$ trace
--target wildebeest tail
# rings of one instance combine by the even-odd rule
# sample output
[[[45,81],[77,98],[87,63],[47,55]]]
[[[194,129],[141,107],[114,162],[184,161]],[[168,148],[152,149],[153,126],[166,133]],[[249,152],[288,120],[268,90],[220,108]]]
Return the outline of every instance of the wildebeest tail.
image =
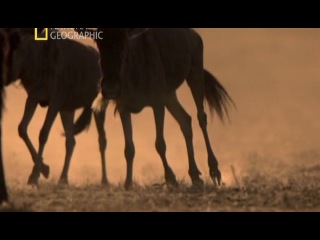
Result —
[[[92,118],[92,111],[90,107],[85,107],[82,113],[76,122],[75,121],[74,128],[74,135],[78,135],[79,134],[90,127],[91,122]]]
[[[221,120],[224,121],[224,120],[226,116],[229,120],[229,111],[230,105],[236,106],[235,105],[232,99],[226,90],[216,78],[211,73],[206,70],[204,70],[205,90],[205,97],[209,105],[211,111],[216,111],[216,112]]]

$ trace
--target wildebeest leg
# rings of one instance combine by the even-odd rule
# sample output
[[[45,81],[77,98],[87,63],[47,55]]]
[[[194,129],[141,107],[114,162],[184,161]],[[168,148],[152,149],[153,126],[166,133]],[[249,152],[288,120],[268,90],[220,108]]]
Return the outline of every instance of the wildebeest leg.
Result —
[[[33,117],[38,104],[37,102],[28,97],[26,103],[23,118],[20,124],[18,129],[19,135],[22,138],[26,145],[32,157],[34,164],[36,163],[38,155],[29,137],[27,132],[28,126]],[[49,178],[50,169],[48,165],[42,164],[41,171],[41,172],[45,178]]]
[[[105,154],[107,146],[107,142],[105,128],[104,128],[106,113],[105,109],[104,111],[98,113],[94,113],[94,115],[98,132],[99,138],[99,148],[101,157],[102,165],[102,184],[104,185],[108,185],[108,181],[106,169],[106,159]]]
[[[68,184],[68,174],[70,166],[72,155],[73,154],[76,143],[76,141],[74,135],[74,121],[75,111],[60,111],[61,120],[62,122],[65,133],[66,139],[66,151],[64,167],[61,175],[59,183],[62,184]]]
[[[2,120],[3,100],[3,96],[4,86],[6,79],[3,78],[5,74],[4,73],[5,69],[7,68],[6,55],[8,45],[7,36],[7,35],[4,28],[0,28],[0,204],[5,201],[8,201],[8,194],[6,185],[6,181],[4,173],[4,167],[2,151]]]
[[[175,175],[168,163],[166,155],[166,148],[167,150],[166,143],[164,137],[164,130],[165,110],[165,106],[161,105],[159,106],[153,107],[154,114],[155,118],[156,128],[156,148],[161,158],[164,167],[165,173],[165,178],[168,185],[171,186],[177,187],[178,185]]]
[[[188,84],[190,88],[195,101],[198,113],[198,117],[199,123],[203,133],[206,145],[208,156],[208,162],[210,170],[210,175],[212,179],[215,184],[221,185],[222,178],[221,173],[218,167],[218,161],[212,149],[207,129],[207,114],[205,113],[204,106],[205,93],[204,91],[205,85],[204,87],[203,72],[203,68],[199,68],[199,70],[193,70],[187,80]]]
[[[2,154],[2,125],[0,122],[0,205],[3,202],[8,201],[8,195],[6,185],[4,173],[4,168]]]
[[[31,185],[37,185],[39,180],[43,154],[44,153],[45,145],[47,142],[51,128],[56,118],[61,105],[64,99],[62,95],[57,95],[57,96],[51,99],[46,117],[45,121],[40,133],[39,138],[39,147],[38,156],[36,164],[33,169],[31,176],[29,177],[28,184]]]
[[[128,190],[132,187],[133,179],[133,163],[135,155],[135,148],[133,140],[133,135],[132,124],[131,113],[125,111],[121,113],[120,113],[125,139],[125,155],[127,163],[127,176],[125,184],[125,188]]]
[[[188,114],[184,109],[179,102],[175,93],[173,94],[167,98],[166,102],[166,106],[168,110],[176,120],[179,124],[183,133],[186,142],[188,154],[189,162],[189,174],[191,178],[193,185],[201,185],[201,187],[204,183],[200,177],[201,173],[198,168],[195,160],[194,153],[193,141],[192,120],[191,118]]]

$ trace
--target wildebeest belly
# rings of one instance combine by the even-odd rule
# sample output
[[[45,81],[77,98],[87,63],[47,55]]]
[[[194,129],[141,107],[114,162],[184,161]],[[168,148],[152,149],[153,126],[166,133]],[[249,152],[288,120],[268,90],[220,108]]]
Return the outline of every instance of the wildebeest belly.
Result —
[[[98,90],[95,91],[91,90],[89,91],[87,91],[82,94],[71,94],[68,96],[67,97],[62,107],[63,110],[72,110],[80,108],[85,107],[91,106],[94,100],[98,93]]]
[[[135,114],[139,113],[146,107],[152,107],[159,104],[164,104],[165,99],[164,95],[163,97],[156,96],[152,94],[134,94],[127,96],[124,98],[120,98],[121,100],[117,102],[117,106],[120,111],[123,109],[130,112]]]
[[[73,91],[69,92],[68,92],[66,96],[64,94],[58,95],[64,100],[60,109],[63,110],[72,110],[88,106],[91,106],[98,92],[97,88],[95,91],[92,87],[92,89],[86,89],[86,91],[79,92],[75,93]],[[53,93],[49,91],[47,87],[41,87],[43,88],[39,88],[35,91],[36,90],[30,90],[28,91],[28,95],[35,99],[41,107],[48,107],[52,98]]]
[[[128,101],[122,102],[119,104],[118,105],[119,110],[125,109],[130,112],[136,114],[140,113],[146,106],[148,106],[145,102],[130,100],[132,101]]]
[[[50,96],[46,88],[43,88],[39,89],[35,90],[37,91],[32,90],[26,91],[28,92],[28,96],[31,97],[37,101],[40,106],[43,107],[48,107],[48,106],[50,102]]]

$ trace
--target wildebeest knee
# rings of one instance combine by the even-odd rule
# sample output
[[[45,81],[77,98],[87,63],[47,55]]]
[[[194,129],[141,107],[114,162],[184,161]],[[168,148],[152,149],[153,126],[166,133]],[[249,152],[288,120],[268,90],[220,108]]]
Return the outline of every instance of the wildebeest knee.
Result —
[[[207,126],[207,114],[203,112],[204,113],[199,113],[198,116],[199,125],[203,128],[206,128]]]
[[[157,139],[156,142],[156,144],[155,144],[157,152],[161,154],[166,152],[166,144],[164,139],[162,137],[161,139]]]
[[[49,132],[43,129],[42,129],[39,136],[39,141],[40,145],[45,144],[47,142],[49,134]]]
[[[18,130],[18,131],[20,138],[24,139],[25,138],[27,137],[27,128],[25,126],[21,125],[19,125]]]
[[[106,149],[107,145],[107,140],[105,136],[101,137],[99,137],[99,139],[100,151],[104,151]]]
[[[70,138],[72,137],[68,138],[67,138],[66,142],[66,146],[69,150],[69,148],[74,148],[76,145],[76,141],[74,137]]]
[[[129,161],[133,161],[135,154],[135,148],[133,142],[131,143],[127,143],[125,148],[125,152],[126,160]]]
[[[185,137],[189,138],[193,137],[192,126],[192,118],[189,116],[187,116],[181,124],[181,126],[180,126],[183,133]]]

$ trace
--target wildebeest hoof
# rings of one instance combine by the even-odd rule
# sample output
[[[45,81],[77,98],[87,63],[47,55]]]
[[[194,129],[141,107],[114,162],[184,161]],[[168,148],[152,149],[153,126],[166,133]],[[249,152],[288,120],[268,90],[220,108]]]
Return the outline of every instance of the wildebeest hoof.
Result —
[[[47,179],[49,178],[50,172],[50,167],[48,165],[44,164],[43,164],[41,168],[41,172],[43,176]]]
[[[39,183],[37,182],[39,181],[38,178],[32,175],[31,175],[28,180],[27,184],[31,186],[38,186]]]
[[[218,168],[214,169],[216,170],[210,171],[210,175],[212,179],[214,184],[216,187],[220,187],[222,184],[222,175],[219,169]]]
[[[192,183],[193,187],[199,188],[203,188],[204,186],[204,182],[199,176],[195,178],[192,178]]]
[[[59,181],[59,185],[64,186],[69,185],[69,182],[67,178],[61,178]]]
[[[106,179],[102,179],[101,184],[103,185],[101,186],[105,186],[108,187],[109,185],[109,181]]]
[[[124,186],[126,191],[131,191],[133,187],[133,183],[128,181],[127,181]]]
[[[167,186],[170,188],[177,188],[179,187],[179,183],[177,182],[176,177],[172,171],[170,172],[168,172],[165,177]]]

